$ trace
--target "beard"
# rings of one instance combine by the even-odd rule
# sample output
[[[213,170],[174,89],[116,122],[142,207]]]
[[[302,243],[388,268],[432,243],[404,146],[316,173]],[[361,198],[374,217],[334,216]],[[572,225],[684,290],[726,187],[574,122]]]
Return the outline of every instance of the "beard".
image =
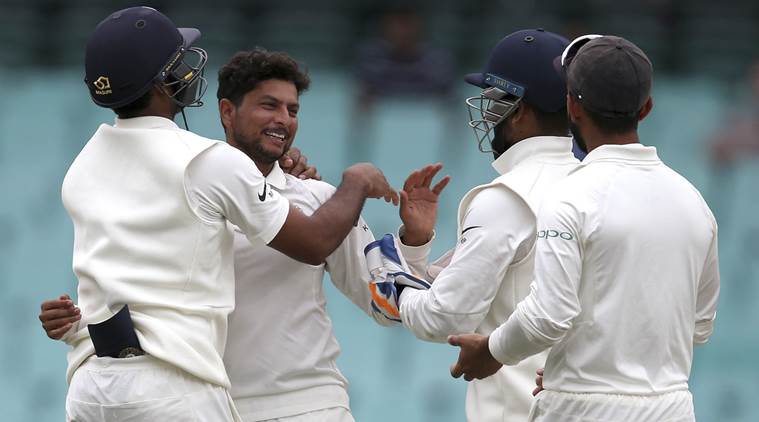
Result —
[[[584,139],[578,126],[570,119],[569,125],[571,134],[572,134],[577,145],[582,152],[587,154],[588,150],[587,145]]]
[[[493,139],[491,143],[491,148],[493,153],[494,159],[498,159],[505,151],[515,144],[508,118],[501,122],[494,128],[493,135]]]
[[[263,164],[271,164],[278,161],[289,149],[289,145],[285,145],[281,153],[274,153],[265,149],[262,145],[262,141],[261,136],[247,136],[235,131],[233,137],[238,148],[251,158],[254,162],[259,162]]]

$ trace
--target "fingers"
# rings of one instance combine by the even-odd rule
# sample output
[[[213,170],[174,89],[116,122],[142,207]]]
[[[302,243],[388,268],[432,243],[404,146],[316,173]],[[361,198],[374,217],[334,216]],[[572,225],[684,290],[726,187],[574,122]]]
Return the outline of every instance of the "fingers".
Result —
[[[64,326],[54,330],[48,331],[47,332],[48,337],[54,340],[58,340],[62,338],[65,333],[72,328],[73,324],[69,323],[65,325]]]
[[[432,181],[432,180],[442,167],[442,164],[436,163],[437,164],[425,166],[423,170],[424,174],[424,178],[422,182],[422,187],[429,187]]]
[[[461,350],[459,356],[457,362],[450,367],[450,373],[453,378],[459,378],[464,374],[463,368],[461,364]],[[455,346],[459,346],[461,345],[460,341],[460,337],[455,335],[450,335],[446,338],[449,345]]]
[[[409,192],[416,188],[429,188],[431,183],[434,178],[442,168],[442,164],[438,163],[436,164],[428,165],[418,170],[414,171],[409,175],[404,183],[403,190]],[[447,176],[435,185],[433,191],[438,190],[434,193],[439,194],[448,183],[451,177]]]
[[[304,156],[300,156],[299,158],[293,159],[293,163],[292,167],[287,171],[292,175],[304,179],[304,177],[301,177],[306,170],[308,169],[307,160]]]
[[[532,395],[535,396],[541,391],[543,390],[543,382],[544,368],[540,368],[536,370],[537,377],[535,378],[536,388],[533,390]]]
[[[386,202],[392,202],[393,205],[396,206],[399,204],[399,194],[394,189],[390,188],[389,187],[389,191],[384,197]]]
[[[43,323],[43,327],[46,331],[50,332],[52,330],[58,329],[68,324],[72,324],[77,321],[81,319],[81,315],[75,315],[75,316],[50,320]]]
[[[405,209],[407,205],[408,199],[408,195],[407,191],[403,190],[402,189],[399,193],[400,197],[400,207],[401,209]]]
[[[310,179],[321,180],[321,176],[319,175],[317,170],[316,167],[311,166],[307,166],[303,172],[298,174],[297,177],[304,180],[306,179]]]
[[[300,158],[301,154],[299,149],[295,147],[291,147],[279,160],[280,167],[288,173],[292,174],[296,176],[301,173],[295,174],[292,173],[292,169],[297,162]]]
[[[423,179],[423,175],[421,170],[416,170],[411,173],[407,178],[404,184],[403,190],[408,192],[412,190],[420,184]]]
[[[432,191],[435,195],[439,195],[448,184],[451,180],[450,176],[446,176],[438,182],[433,188]]]
[[[76,316],[80,314],[79,308],[73,307],[71,308],[64,308],[50,309],[42,312],[39,316],[40,321],[44,323],[50,321],[62,318],[67,318]]]
[[[450,373],[453,378],[460,378],[463,374],[463,370],[460,365],[458,361],[450,367]]]
[[[62,295],[61,298],[53,300],[45,301],[41,304],[41,311],[45,312],[44,311],[52,309],[65,308],[73,308],[73,302],[66,294],[64,299]]]

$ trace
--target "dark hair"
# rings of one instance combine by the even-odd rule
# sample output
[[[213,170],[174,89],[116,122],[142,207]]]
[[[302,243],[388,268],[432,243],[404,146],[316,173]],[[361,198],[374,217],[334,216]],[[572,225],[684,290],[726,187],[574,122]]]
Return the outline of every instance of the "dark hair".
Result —
[[[535,107],[531,107],[533,111],[541,131],[548,135],[565,136],[569,135],[569,119],[566,107],[561,108],[559,111],[553,112],[549,112],[540,110]]]
[[[120,119],[124,119],[136,117],[140,116],[143,111],[149,106],[153,89],[149,89],[145,94],[133,101],[121,107],[115,108],[113,110]]]
[[[310,79],[306,71],[299,66],[297,62],[284,52],[270,52],[262,48],[257,47],[251,51],[244,51],[236,53],[219,71],[217,96],[218,100],[225,98],[239,106],[242,99],[247,93],[256,88],[259,83],[266,80],[276,79],[293,82],[299,95],[310,87]]]
[[[583,107],[584,110],[597,128],[603,133],[609,135],[616,135],[625,134],[637,130],[639,121],[638,117],[639,113],[630,116],[624,115],[612,117],[602,115]]]

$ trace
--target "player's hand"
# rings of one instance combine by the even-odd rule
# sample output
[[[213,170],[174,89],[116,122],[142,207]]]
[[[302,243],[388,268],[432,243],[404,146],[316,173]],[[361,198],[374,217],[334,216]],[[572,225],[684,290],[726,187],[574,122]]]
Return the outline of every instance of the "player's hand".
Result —
[[[307,160],[306,156],[302,155],[301,151],[297,147],[292,147],[280,158],[279,163],[280,167],[286,172],[301,179],[310,179],[321,180],[321,177],[315,166],[309,166]]]
[[[543,382],[544,368],[539,368],[536,372],[537,375],[535,379],[536,387],[533,391],[531,395],[536,396],[539,392],[543,391]]]
[[[476,334],[450,335],[447,340],[450,345],[457,346],[461,348],[457,362],[451,366],[450,373],[454,378],[458,378],[463,375],[466,381],[486,378],[496,373],[503,365],[492,356],[489,350],[488,343],[489,337]]]
[[[39,318],[48,337],[55,340],[59,340],[73,325],[77,321],[81,319],[81,313],[79,308],[75,306],[68,295],[61,295],[58,299],[46,301],[42,303]]]
[[[386,202],[391,202],[395,205],[398,205],[399,199],[398,193],[390,186],[381,170],[369,163],[357,163],[345,170],[343,174],[343,179],[358,181],[364,188],[366,197],[371,198],[384,198]]]
[[[403,243],[410,246],[419,246],[426,243],[430,240],[435,224],[439,196],[450,180],[450,176],[445,176],[431,188],[430,187],[433,179],[442,168],[442,164],[429,165],[419,170],[412,172],[405,181],[403,189],[400,193],[400,217],[406,229],[402,237]]]

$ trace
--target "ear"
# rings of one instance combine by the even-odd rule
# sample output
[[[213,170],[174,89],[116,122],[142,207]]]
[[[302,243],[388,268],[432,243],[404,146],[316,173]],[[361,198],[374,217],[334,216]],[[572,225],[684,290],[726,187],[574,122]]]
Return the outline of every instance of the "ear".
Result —
[[[509,117],[514,124],[518,123],[526,118],[527,110],[528,107],[523,103],[521,102],[517,104],[516,109]]]
[[[567,110],[569,117],[571,121],[575,121],[579,119],[582,115],[584,111],[582,105],[571,95],[567,93]]]
[[[221,121],[224,128],[225,132],[232,128],[233,121],[236,113],[236,106],[230,100],[226,98],[222,98],[219,102],[219,112]]]
[[[653,107],[653,100],[651,96],[649,96],[649,97],[639,112],[638,119],[640,121],[647,117],[648,113],[649,114]]]

